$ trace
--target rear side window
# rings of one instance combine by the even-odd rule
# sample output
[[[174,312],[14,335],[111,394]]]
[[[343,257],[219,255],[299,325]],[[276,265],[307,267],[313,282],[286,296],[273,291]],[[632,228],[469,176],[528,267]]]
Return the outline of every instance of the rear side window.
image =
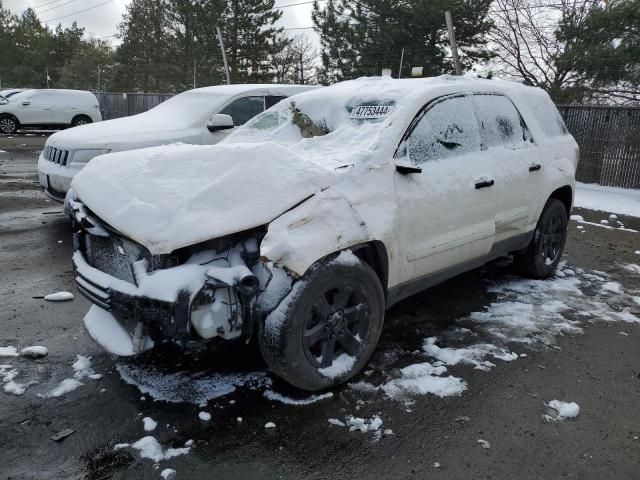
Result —
[[[548,98],[541,96],[527,95],[526,97],[528,106],[530,109],[546,135],[551,137],[569,134],[568,130],[560,114],[553,103]]]
[[[419,164],[432,160],[449,158],[466,154],[480,150],[480,136],[472,103],[468,96],[457,96],[443,99],[429,107],[417,122],[399,150],[397,156],[402,157],[408,156],[412,163]]]
[[[248,97],[243,97],[235,100],[223,109],[220,113],[230,115],[233,119],[235,127],[242,125],[255,116],[264,111],[265,99],[263,96],[250,96]]]
[[[501,94],[474,94],[473,99],[480,128],[482,147],[487,148],[502,146],[514,149],[521,148],[531,145],[532,138],[524,121],[510,99]]]

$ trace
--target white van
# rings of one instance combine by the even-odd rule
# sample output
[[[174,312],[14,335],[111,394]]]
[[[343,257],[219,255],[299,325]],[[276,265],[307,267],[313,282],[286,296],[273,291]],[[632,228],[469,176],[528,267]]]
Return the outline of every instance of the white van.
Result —
[[[39,180],[44,191],[50,198],[62,202],[73,178],[93,157],[107,153],[131,150],[174,143],[203,144],[216,144],[226,137],[232,130],[287,97],[318,87],[301,85],[238,84],[199,88],[182,93],[143,113],[56,133],[48,139],[38,162]]]
[[[64,128],[70,126],[78,126],[102,120],[98,101],[94,94],[88,91],[53,89],[44,89],[42,90],[27,90],[12,95],[8,98],[0,98],[0,133],[11,134],[24,127],[33,128]]]

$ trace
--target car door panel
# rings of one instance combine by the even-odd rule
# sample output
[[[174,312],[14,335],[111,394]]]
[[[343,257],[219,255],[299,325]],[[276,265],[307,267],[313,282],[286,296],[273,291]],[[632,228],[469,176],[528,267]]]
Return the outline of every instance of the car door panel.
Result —
[[[538,150],[524,121],[512,101],[502,94],[474,94],[472,98],[479,124],[483,151],[495,158],[494,172],[496,187],[495,240],[500,241],[528,232],[529,227],[533,198],[537,193],[529,168],[535,162]]]
[[[402,255],[405,265],[400,277],[409,280],[432,274],[489,254],[492,247],[495,229],[494,215],[495,209],[495,195],[492,159],[480,150],[479,132],[470,99],[465,96],[456,96],[446,98],[431,106],[414,124],[411,131],[399,149],[397,157],[422,167],[422,173],[404,174],[396,173],[396,191],[399,207],[398,241],[403,251]]]
[[[52,121],[52,110],[49,95],[44,92],[38,92],[20,102],[18,110],[18,117],[21,124],[28,125],[49,125]]]

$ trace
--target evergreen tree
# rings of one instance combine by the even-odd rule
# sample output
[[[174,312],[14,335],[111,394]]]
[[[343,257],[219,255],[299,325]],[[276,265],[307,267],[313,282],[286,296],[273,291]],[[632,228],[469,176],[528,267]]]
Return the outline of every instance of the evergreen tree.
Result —
[[[492,0],[402,0],[394,3],[383,0],[329,0],[324,6],[315,1],[312,16],[315,28],[321,38],[323,73],[323,80],[327,82],[352,78],[363,75],[380,75],[382,68],[390,68],[394,77],[399,75],[401,53],[404,48],[403,76],[409,76],[411,67],[423,67],[423,75],[434,75],[453,71],[444,12],[450,9],[454,19],[458,45],[463,65],[468,68],[475,63],[491,56],[486,47],[486,34],[492,26],[487,14]]]
[[[67,88],[98,91],[104,90],[104,86],[107,84],[112,73],[109,67],[113,62],[113,53],[107,42],[97,39],[92,39],[83,42],[76,48],[72,56],[65,62],[64,66],[61,70],[60,80],[60,84]]]
[[[274,9],[275,0],[227,0],[221,27],[228,58],[231,79],[232,83],[257,82],[269,82],[274,78],[274,71],[269,59],[285,48],[289,41],[282,35],[283,29],[274,27],[274,23],[282,17],[282,10]]]

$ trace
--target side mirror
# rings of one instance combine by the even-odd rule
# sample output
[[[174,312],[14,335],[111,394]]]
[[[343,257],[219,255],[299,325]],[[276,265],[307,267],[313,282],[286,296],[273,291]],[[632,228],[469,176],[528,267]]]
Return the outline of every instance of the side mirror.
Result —
[[[211,132],[215,132],[221,130],[226,130],[234,128],[234,124],[233,119],[230,115],[222,114],[215,114],[207,121],[206,125],[207,129]]]
[[[396,171],[401,174],[406,174],[421,173],[423,168],[408,163],[397,163],[396,166]]]
[[[26,100],[22,102],[22,105],[24,106],[28,106],[32,103],[30,101]]]

